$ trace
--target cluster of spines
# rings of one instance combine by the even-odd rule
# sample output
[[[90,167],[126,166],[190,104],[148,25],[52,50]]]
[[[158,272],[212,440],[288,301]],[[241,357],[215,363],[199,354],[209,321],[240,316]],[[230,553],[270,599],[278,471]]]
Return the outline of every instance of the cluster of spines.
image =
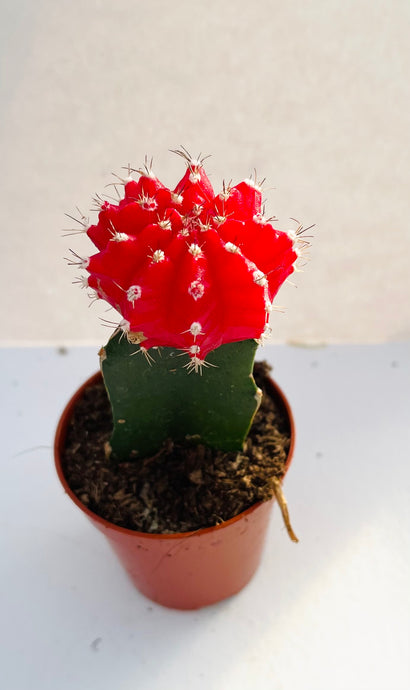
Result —
[[[115,204],[96,197],[99,208],[98,224],[89,225],[87,218],[81,217],[81,227],[99,250],[89,258],[83,258],[74,253],[70,263],[88,271],[89,277],[77,279],[82,287],[92,287],[92,297],[104,299],[122,315],[122,321],[116,326],[149,357],[148,350],[153,347],[166,346],[178,348],[189,356],[188,371],[200,371],[206,364],[206,354],[223,343],[253,338],[263,341],[270,333],[269,320],[273,299],[280,286],[294,269],[297,260],[308,244],[304,237],[305,229],[299,224],[294,234],[277,231],[263,214],[261,185],[255,179],[249,178],[234,186],[224,184],[222,192],[216,195],[203,167],[203,159],[192,159],[185,150],[176,152],[185,158],[187,165],[186,173],[173,190],[164,186],[152,171],[152,165],[147,163],[136,181],[130,173],[126,179],[118,179],[124,187],[124,194]]]

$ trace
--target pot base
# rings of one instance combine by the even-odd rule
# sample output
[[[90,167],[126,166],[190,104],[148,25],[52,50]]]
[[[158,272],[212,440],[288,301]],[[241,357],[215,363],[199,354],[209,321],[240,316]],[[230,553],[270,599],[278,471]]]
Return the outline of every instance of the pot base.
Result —
[[[105,535],[137,589],[149,599],[166,607],[183,610],[192,610],[216,603],[237,593],[251,580],[260,562],[272,505],[270,501],[261,503],[235,519],[219,526],[191,533],[170,536],[150,535],[123,530],[114,530],[91,518],[97,528]]]

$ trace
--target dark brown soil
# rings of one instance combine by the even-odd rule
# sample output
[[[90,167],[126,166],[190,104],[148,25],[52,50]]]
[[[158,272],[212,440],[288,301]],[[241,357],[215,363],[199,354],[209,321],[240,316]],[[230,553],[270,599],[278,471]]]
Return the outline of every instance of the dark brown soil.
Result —
[[[105,457],[104,446],[111,434],[112,420],[110,407],[104,386],[100,384],[87,388],[76,408],[68,430],[63,461],[64,472],[71,489],[88,508],[105,519],[120,526],[145,532],[162,533],[183,532],[216,525],[231,518],[259,501],[270,499],[274,493],[274,480],[283,476],[290,440],[288,421],[276,402],[266,392],[266,379],[269,369],[267,363],[256,363],[254,373],[257,383],[264,393],[261,406],[255,418],[243,452],[228,454],[201,446],[181,446],[170,442],[154,457],[136,462],[115,463]]]

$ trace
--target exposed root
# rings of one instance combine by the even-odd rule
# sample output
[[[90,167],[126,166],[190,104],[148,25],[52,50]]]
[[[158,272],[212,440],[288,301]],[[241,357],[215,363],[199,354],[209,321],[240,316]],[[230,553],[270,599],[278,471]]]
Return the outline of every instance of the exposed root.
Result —
[[[282,487],[281,482],[278,478],[272,478],[274,493],[282,514],[282,516],[288,535],[293,542],[296,543],[299,541],[295,534],[291,525],[287,503],[284,495]]]

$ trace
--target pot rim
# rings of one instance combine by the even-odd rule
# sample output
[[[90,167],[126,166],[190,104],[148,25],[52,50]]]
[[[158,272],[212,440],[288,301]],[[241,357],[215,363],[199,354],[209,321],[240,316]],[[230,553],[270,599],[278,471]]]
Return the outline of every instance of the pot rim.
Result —
[[[142,532],[119,526],[99,516],[82,503],[69,486],[62,469],[61,453],[65,439],[69,422],[75,405],[85,389],[102,378],[101,371],[97,371],[83,382],[70,398],[61,415],[56,429],[54,441],[54,460],[57,474],[65,492],[77,506],[84,513],[93,521],[98,523],[102,528],[109,529],[127,535],[132,535],[141,539],[152,539],[173,540],[187,538],[195,535],[197,536],[224,529],[236,522],[250,515],[265,502],[256,503],[244,511],[226,521],[214,526],[202,528],[197,530],[167,534]],[[289,420],[290,432],[290,444],[285,466],[285,476],[291,463],[295,444],[295,425],[292,410],[288,401],[282,390],[269,375],[269,384],[273,392],[279,400]]]

